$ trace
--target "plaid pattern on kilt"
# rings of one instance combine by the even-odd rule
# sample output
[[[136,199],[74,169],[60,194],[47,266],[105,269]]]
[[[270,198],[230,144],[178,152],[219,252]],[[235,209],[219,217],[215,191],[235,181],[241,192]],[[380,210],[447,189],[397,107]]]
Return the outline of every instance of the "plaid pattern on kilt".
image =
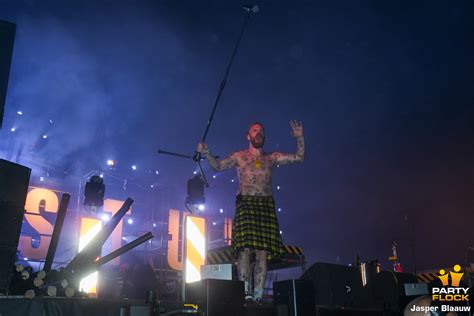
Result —
[[[236,211],[232,226],[232,247],[236,252],[245,248],[263,250],[267,250],[268,254],[266,258],[271,259],[279,256],[283,251],[282,241],[280,233],[279,226],[275,211],[275,204],[272,196],[255,196],[237,195],[236,202]]]

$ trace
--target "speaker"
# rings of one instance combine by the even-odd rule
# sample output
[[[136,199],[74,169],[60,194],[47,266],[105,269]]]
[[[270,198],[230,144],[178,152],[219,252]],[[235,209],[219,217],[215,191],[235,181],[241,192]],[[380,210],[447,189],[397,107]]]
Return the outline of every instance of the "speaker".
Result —
[[[407,304],[415,297],[412,296],[419,296],[424,294],[427,290],[426,284],[420,284],[418,283],[415,275],[407,273],[401,273],[390,271],[381,271],[374,280],[373,291],[374,289],[374,296],[377,301],[383,302],[383,307],[385,311],[396,312],[402,312]],[[424,288],[425,290],[419,293],[414,290],[416,285],[417,288]]]
[[[10,67],[12,58],[14,39],[15,37],[16,25],[12,23],[5,21],[0,20],[0,129],[2,126],[4,111],[4,106],[7,92],[8,82],[10,71]]]
[[[276,282],[273,283],[273,290],[275,311],[277,316],[287,316],[310,315],[315,315],[315,307],[314,286],[312,280],[296,280],[288,280]]]
[[[375,304],[370,285],[363,287],[361,274],[356,267],[324,263],[315,263],[301,276],[300,280],[308,280],[313,281],[315,297],[315,302],[317,306],[325,306],[337,309],[345,309],[349,308],[356,309],[365,309],[363,310],[375,309]]]
[[[0,160],[0,233],[2,234],[0,240],[0,293],[7,293],[10,282],[10,274],[15,261],[15,257],[21,230],[22,223],[26,198],[31,171],[29,168],[1,159]]]
[[[191,283],[187,283],[185,287],[185,302],[191,304],[197,304],[202,312],[203,311],[205,316],[218,316],[222,315],[231,316],[240,316],[244,315],[244,282],[240,281],[224,280],[207,279]]]

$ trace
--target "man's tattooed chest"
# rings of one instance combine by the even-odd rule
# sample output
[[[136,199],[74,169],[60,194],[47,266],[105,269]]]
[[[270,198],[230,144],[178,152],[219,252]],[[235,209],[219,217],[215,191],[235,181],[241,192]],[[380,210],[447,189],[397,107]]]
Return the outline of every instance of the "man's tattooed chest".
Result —
[[[246,153],[241,155],[237,168],[239,177],[241,193],[258,195],[259,194],[266,195],[271,194],[271,189],[272,167],[269,155],[256,156]]]

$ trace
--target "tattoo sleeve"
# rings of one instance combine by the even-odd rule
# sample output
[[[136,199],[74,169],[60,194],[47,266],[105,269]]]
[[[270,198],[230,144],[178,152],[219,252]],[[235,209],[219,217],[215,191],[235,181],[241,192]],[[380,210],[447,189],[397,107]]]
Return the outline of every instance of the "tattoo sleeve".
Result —
[[[297,146],[296,153],[294,154],[285,153],[277,152],[273,153],[273,164],[283,165],[298,162],[303,162],[305,158],[305,146],[304,137],[302,136],[296,138],[297,142]]]
[[[220,171],[228,169],[234,167],[236,164],[236,157],[235,153],[232,154],[225,158],[221,160],[216,159],[213,155],[209,152],[206,157],[208,162],[212,169],[216,171]]]

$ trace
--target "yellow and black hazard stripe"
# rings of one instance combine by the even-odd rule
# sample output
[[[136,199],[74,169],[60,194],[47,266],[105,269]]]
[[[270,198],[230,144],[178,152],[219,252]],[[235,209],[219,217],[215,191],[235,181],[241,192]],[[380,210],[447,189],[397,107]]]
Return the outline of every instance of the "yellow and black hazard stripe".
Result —
[[[286,253],[292,254],[303,255],[303,251],[302,247],[294,246],[285,245],[283,246]]]
[[[207,251],[207,264],[216,264],[233,263],[237,259],[234,252],[233,253],[232,247],[224,247],[218,249]],[[283,245],[284,253],[297,255],[302,256],[304,255],[302,247],[295,246]]]
[[[207,256],[207,264],[216,264],[233,263],[235,259],[234,256],[233,252],[231,247],[224,247],[226,248],[222,248],[214,250],[208,251]]]
[[[418,281],[424,283],[430,283],[434,281],[438,278],[438,274],[434,272],[429,272],[425,273],[421,273],[416,275]]]

